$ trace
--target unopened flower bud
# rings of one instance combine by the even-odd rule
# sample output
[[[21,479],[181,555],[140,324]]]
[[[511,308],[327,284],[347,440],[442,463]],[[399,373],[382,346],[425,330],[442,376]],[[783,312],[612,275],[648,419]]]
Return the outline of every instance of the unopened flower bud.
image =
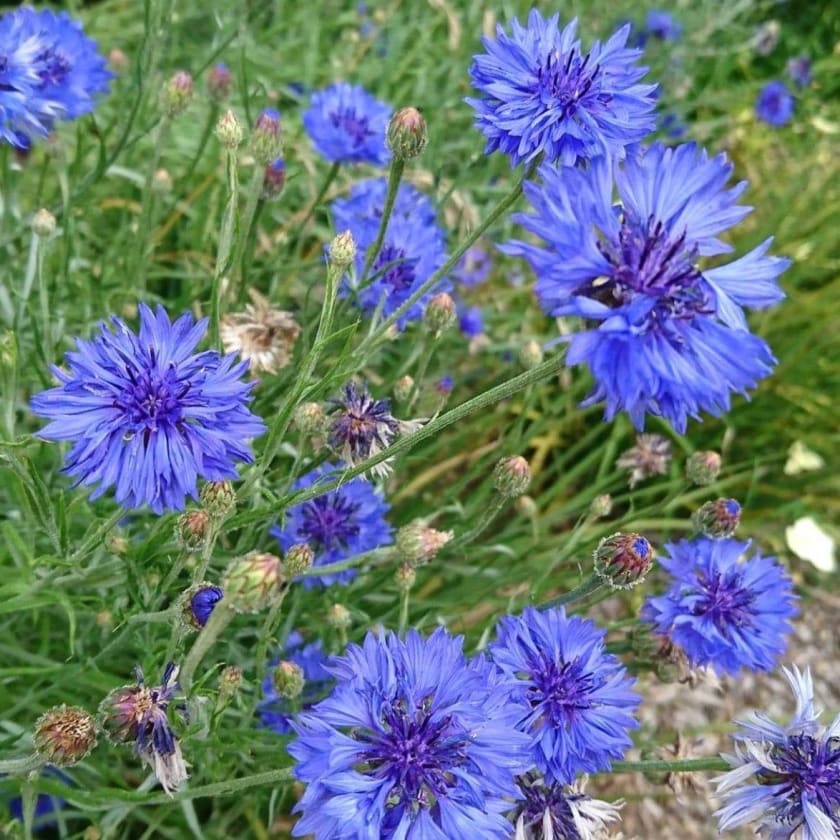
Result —
[[[158,168],[153,174],[151,182],[151,190],[158,195],[165,195],[171,192],[173,188],[173,181],[169,171],[164,168]]]
[[[617,533],[602,540],[594,554],[594,563],[595,573],[613,589],[629,589],[641,583],[652,566],[654,553],[650,544],[644,537],[634,533],[627,534]]]
[[[303,435],[310,436],[319,435],[324,432],[326,424],[326,417],[321,405],[315,402],[306,402],[297,406],[294,413],[294,422],[296,426]]]
[[[112,533],[107,536],[105,542],[107,547],[110,552],[118,556],[123,556],[127,553],[129,545],[127,539],[121,535]]]
[[[519,360],[522,366],[526,369],[531,369],[542,363],[544,356],[543,352],[538,342],[532,340],[527,342],[520,348],[519,355]]]
[[[232,110],[227,110],[221,115],[216,124],[215,131],[216,136],[223,147],[229,150],[234,150],[238,148],[243,139],[243,130],[241,124]]]
[[[231,74],[230,70],[226,64],[219,62],[209,72],[207,78],[207,87],[211,98],[216,102],[220,102],[227,98],[230,92],[231,84]]]
[[[299,543],[290,547],[286,553],[284,559],[284,567],[285,573],[288,578],[293,578],[300,575],[311,567],[314,561],[314,552],[307,543]]]
[[[242,682],[242,672],[240,668],[234,665],[227,665],[221,672],[219,679],[219,692],[217,697],[216,706],[217,712],[223,709],[238,690]]]
[[[224,594],[222,588],[207,582],[201,582],[188,588],[181,597],[181,614],[184,625],[198,630],[206,624],[217,603],[221,600]]]
[[[279,157],[266,166],[264,170],[262,193],[263,200],[272,200],[280,196],[284,188],[286,180],[286,166],[283,158]]]
[[[416,572],[413,566],[409,563],[404,563],[397,568],[394,579],[398,589],[402,592],[406,592],[412,589],[416,581]]]
[[[175,532],[176,540],[180,547],[189,552],[199,551],[204,545],[208,537],[211,525],[210,515],[204,510],[194,509],[181,514],[176,521]]]
[[[529,518],[533,518],[538,512],[538,507],[536,502],[531,496],[523,495],[516,499],[515,504],[516,511]]]
[[[515,498],[525,493],[531,483],[531,474],[528,462],[522,456],[512,456],[501,459],[494,468],[494,488],[506,498]]]
[[[402,161],[410,160],[418,156],[426,146],[428,139],[426,122],[420,111],[412,107],[406,107],[395,112],[390,121],[387,132],[387,143],[395,158]]]
[[[433,332],[438,333],[448,329],[455,323],[456,317],[456,307],[453,299],[448,293],[442,292],[431,298],[427,305],[424,315],[424,321],[427,327]]]
[[[62,705],[47,710],[36,722],[34,733],[34,749],[48,763],[60,767],[71,766],[86,757],[96,745],[96,725],[94,717],[82,708],[72,706]]]
[[[347,230],[335,236],[329,246],[329,259],[331,264],[337,271],[342,272],[352,265],[356,257],[357,251],[357,247],[353,236],[351,230]]]
[[[352,618],[348,609],[341,604],[335,603],[329,609],[327,615],[327,622],[332,629],[341,630],[345,630],[352,624]]]
[[[592,515],[597,518],[607,517],[612,512],[613,502],[612,497],[608,494],[600,494],[593,499],[590,505],[590,511]]]
[[[713,538],[727,538],[733,535],[740,521],[741,513],[741,506],[736,500],[723,498],[704,503],[695,513],[692,518],[695,528],[705,536]]]
[[[689,456],[686,463],[686,474],[690,481],[699,486],[709,485],[716,480],[720,472],[722,460],[720,455],[713,451],[699,451]]]
[[[222,584],[226,599],[238,612],[257,612],[271,605],[280,593],[284,582],[281,559],[269,553],[251,552],[244,556],[233,560],[227,569]]]
[[[170,118],[175,117],[185,111],[191,102],[194,93],[192,76],[187,71],[178,71],[164,84],[161,96],[161,105],[165,115]]]
[[[41,239],[47,239],[55,233],[56,227],[56,218],[49,210],[42,208],[37,211],[33,216],[31,222],[31,228],[34,234]]]
[[[120,74],[126,71],[129,65],[129,61],[126,55],[121,49],[114,47],[109,51],[108,58],[108,65],[115,73]]]
[[[402,403],[406,402],[414,391],[415,383],[414,379],[410,375],[406,375],[397,380],[394,386],[394,397],[398,403]]]
[[[302,694],[305,683],[304,673],[302,667],[296,663],[289,661],[281,661],[274,670],[272,678],[273,686],[278,696],[287,700],[294,700]]]
[[[451,394],[454,387],[454,381],[452,377],[447,374],[436,381],[434,387],[435,391],[442,397],[445,399]]]
[[[214,522],[220,523],[225,520],[236,510],[236,493],[231,482],[227,480],[211,481],[204,484],[200,492],[200,502],[203,508]]]
[[[441,531],[427,527],[423,520],[418,519],[399,529],[396,534],[395,545],[402,558],[410,564],[417,565],[426,563],[433,559],[446,544],[453,539],[454,535],[453,531]]]
[[[279,112],[274,109],[269,108],[264,110],[257,119],[251,137],[251,152],[259,165],[267,166],[282,155],[282,131]]]

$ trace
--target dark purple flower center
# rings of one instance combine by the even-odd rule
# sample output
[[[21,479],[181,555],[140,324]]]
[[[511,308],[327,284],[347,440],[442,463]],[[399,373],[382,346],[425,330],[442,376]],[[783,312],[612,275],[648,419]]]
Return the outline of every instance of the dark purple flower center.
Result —
[[[346,548],[352,538],[359,534],[360,527],[355,517],[361,505],[338,493],[329,493],[305,503],[302,509],[302,522],[300,530],[314,551],[329,551],[336,548]]]
[[[335,415],[331,425],[331,445],[338,450],[347,448],[351,456],[364,458],[368,457],[374,444],[382,448],[387,447],[399,431],[399,423],[390,413],[390,404],[388,400],[373,400],[367,392],[351,383],[346,389],[341,411]]]
[[[360,146],[370,137],[374,135],[370,128],[368,118],[364,116],[358,116],[354,107],[349,109],[336,111],[329,115],[334,127],[342,130],[349,136],[356,147]]]
[[[578,103],[592,91],[599,75],[599,65],[589,65],[590,55],[582,57],[578,49],[574,48],[565,56],[553,50],[537,70],[537,85],[534,91],[543,105],[550,109],[559,111],[556,116],[560,120],[574,116]]]
[[[404,292],[410,289],[416,278],[414,269],[418,262],[417,258],[407,258],[404,250],[388,245],[384,245],[373,264],[373,273],[377,274],[385,267],[385,272],[381,276],[381,280],[394,292]]]
[[[554,727],[564,727],[572,725],[582,712],[592,707],[591,694],[595,687],[595,681],[593,675],[584,671],[583,666],[579,659],[568,661],[556,661],[552,659],[542,658],[524,678],[530,682],[527,692],[531,707],[535,709],[539,708]]]
[[[753,626],[755,615],[753,604],[755,597],[753,593],[743,585],[743,576],[740,570],[734,569],[723,574],[717,573],[710,578],[699,576],[698,581],[700,589],[699,597],[692,610],[692,614],[709,618],[721,633],[727,636],[733,627]]]
[[[397,822],[406,808],[412,814],[431,808],[457,782],[451,770],[467,762],[468,733],[461,730],[448,715],[441,716],[431,713],[435,698],[430,695],[417,704],[396,698],[380,712],[379,725],[377,731],[360,731],[355,734],[356,739],[366,745],[361,754],[361,761],[357,769],[365,774],[388,780],[392,786],[385,805],[396,812]]]
[[[524,794],[524,802],[520,807],[524,822],[538,837],[542,837],[543,820],[546,810],[550,815],[552,828],[556,837],[565,840],[580,840],[580,835],[574,821],[574,816],[568,796],[564,793],[562,784],[548,785],[542,782],[523,778],[519,780],[520,788]]]
[[[802,734],[788,737],[784,745],[772,748],[771,757],[778,771],[761,770],[756,776],[761,784],[785,786],[777,795],[778,807],[775,815],[781,822],[794,825],[802,821],[802,800],[803,796],[830,818],[835,829],[840,828],[840,821],[835,815],[840,805],[840,739],[819,740],[809,735]]]
[[[59,85],[63,83],[71,69],[72,65],[67,55],[61,49],[56,48],[45,51],[38,56],[37,61],[42,63],[39,75],[42,85]]]

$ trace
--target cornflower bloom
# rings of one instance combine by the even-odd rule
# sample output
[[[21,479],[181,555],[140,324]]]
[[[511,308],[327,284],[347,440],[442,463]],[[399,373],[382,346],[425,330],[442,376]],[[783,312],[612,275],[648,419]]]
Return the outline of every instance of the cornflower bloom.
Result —
[[[631,690],[634,681],[617,658],[605,651],[604,632],[591,621],[575,616],[567,617],[564,608],[554,608],[543,611],[529,607],[521,615],[504,617],[497,628],[497,641],[489,646],[493,662],[508,676],[517,682],[518,689],[510,704],[520,709],[516,728],[529,736],[533,763],[548,783],[571,783],[579,773],[609,769],[611,759],[619,759],[632,744],[628,731],[639,726],[633,715],[642,698]]]
[[[364,163],[381,166],[388,162],[390,154],[385,142],[387,129],[392,112],[390,106],[378,100],[362,87],[344,82],[340,82],[312,94],[309,108],[302,114],[302,122],[317,152],[329,162],[349,164]]]
[[[66,354],[69,371],[52,367],[60,385],[32,397],[31,411],[52,421],[38,434],[47,440],[73,440],[63,471],[76,478],[75,485],[99,485],[90,497],[94,500],[115,486],[117,503],[132,509],[147,504],[155,513],[183,509],[187,496],[197,500],[198,477],[213,481],[236,478],[236,461],[254,461],[248,441],[266,431],[263,422],[248,409],[252,384],[241,381],[249,363],[211,351],[192,353],[207,329],[207,318],[196,323],[189,312],[172,322],[161,305],[154,312],[144,304],[139,305],[140,331],[136,335],[119,317],[113,316],[114,333],[102,322],[99,335],[91,341],[76,339],[77,350]]]
[[[275,526],[270,530],[285,553],[295,544],[307,543],[314,552],[313,567],[328,565],[360,555],[392,543],[392,528],[385,518],[390,508],[380,492],[362,478],[354,478],[308,501],[288,509],[283,527]],[[319,480],[332,478],[340,472],[342,465],[327,463],[313,470],[298,479],[293,485],[294,490],[304,489],[317,484]],[[310,587],[350,582],[359,572],[352,568],[330,574],[303,577],[304,586]]]
[[[763,557],[757,553],[748,559],[743,558],[751,543],[730,539],[703,538],[666,544],[667,555],[658,561],[671,578],[671,584],[665,595],[648,597],[642,610],[642,619],[653,624],[655,631],[684,651],[691,667],[710,666],[719,675],[736,674],[743,668],[754,671],[770,671],[787,648],[787,638],[792,629],[789,620],[797,614],[793,582],[774,557]]]
[[[631,26],[623,26],[603,44],[596,41],[587,53],[576,36],[578,22],[574,20],[560,30],[558,13],[545,20],[536,8],[531,10],[524,27],[514,18],[509,36],[499,24],[496,38],[483,38],[486,53],[475,56],[470,71],[472,83],[482,97],[465,99],[477,111],[476,124],[486,137],[486,154],[499,150],[508,155],[513,165],[534,160],[542,153],[547,162],[571,165],[603,155],[623,159],[627,147],[641,141],[655,126],[656,85],[639,83],[647,69],[636,64],[643,51],[626,47]]]
[[[511,684],[482,657],[468,662],[462,651],[463,639],[438,628],[427,640],[411,629],[404,640],[390,632],[368,633],[362,645],[350,645],[343,657],[331,661],[325,668],[337,679],[332,693],[291,724],[298,736],[287,749],[296,761],[295,776],[308,785],[295,810],[304,814],[293,830],[295,837],[313,833],[318,840],[337,837],[416,838],[476,838],[508,840],[512,827],[504,815],[520,795],[514,778],[529,769],[528,738],[514,728],[519,710],[509,702]]]
[[[795,714],[786,725],[777,724],[762,713],[753,712],[747,719],[739,722],[741,730],[734,735],[735,753],[723,756],[733,769],[716,779],[718,793],[722,795],[723,805],[717,813],[720,831],[726,831],[750,823],[757,824],[757,832],[770,840],[790,840],[795,835],[807,840],[835,840],[840,834],[840,715],[827,727],[819,723],[821,712],[815,707],[812,679],[808,668],[803,673],[794,666],[782,670],[793,691],[796,704]]]
[[[774,127],[781,127],[787,124],[793,117],[795,102],[787,87],[783,81],[771,81],[762,87],[758,95],[755,106],[755,112],[758,119]]]
[[[644,29],[646,34],[664,41],[669,41],[678,40],[682,33],[682,25],[669,13],[662,10],[655,9],[649,11],[646,16]]]
[[[809,86],[812,80],[812,63],[810,58],[806,54],[789,59],[786,65],[786,72],[789,78],[798,86],[803,88]]]
[[[529,231],[546,240],[545,248],[517,240],[501,247],[504,252],[526,258],[537,275],[536,292],[543,309],[553,316],[579,316],[589,327],[569,335],[568,364],[588,364],[596,383],[584,406],[604,401],[606,420],[624,409],[638,429],[643,429],[646,412],[666,418],[678,432],[685,432],[688,416],[699,417],[701,410],[717,416],[729,409],[731,392],[745,392],[770,372],[775,360],[765,342],[750,333],[742,307],[764,309],[785,297],[776,281],[790,260],[767,256],[772,237],[735,261],[712,268],[702,267],[701,258],[727,253],[732,248],[716,237],[745,217],[752,209],[736,203],[747,182],[725,188],[733,168],[723,154],[710,158],[692,142],[668,149],[657,143],[612,170],[606,161],[597,158],[587,169],[541,167],[542,183],[526,184],[525,192],[536,212],[513,217]],[[620,206],[614,207],[613,186],[617,188]]]

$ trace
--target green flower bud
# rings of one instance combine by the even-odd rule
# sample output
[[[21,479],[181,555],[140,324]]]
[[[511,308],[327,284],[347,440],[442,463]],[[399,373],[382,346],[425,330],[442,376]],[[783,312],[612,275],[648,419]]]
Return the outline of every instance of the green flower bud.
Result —
[[[714,482],[720,473],[722,461],[720,454],[713,451],[699,451],[689,456],[686,463],[686,474],[690,481],[699,486],[705,486]]]
[[[531,479],[531,474],[528,462],[522,456],[512,456],[501,459],[497,464],[494,471],[494,488],[506,498],[515,498],[524,494],[530,485]]]
[[[419,156],[427,144],[428,139],[426,122],[420,111],[412,107],[407,107],[399,110],[391,117],[387,132],[387,144],[396,159],[402,161],[407,161]]]
[[[285,581],[282,572],[282,561],[272,553],[250,552],[244,556],[233,560],[227,569],[222,582],[226,603],[228,602],[239,612],[257,612],[270,606],[280,594]]]
[[[448,329],[455,323],[456,317],[456,309],[454,301],[448,293],[442,292],[431,298],[426,307],[424,315],[424,323],[432,332],[439,333]]]
[[[336,271],[342,273],[354,263],[357,253],[357,247],[353,236],[350,229],[336,235],[331,242],[328,249],[330,264],[334,267]]]
[[[203,508],[214,522],[221,523],[234,513],[236,506],[236,493],[231,482],[226,480],[220,481],[211,481],[204,484],[200,492],[200,502]]]
[[[177,116],[186,110],[193,98],[193,78],[187,71],[178,71],[164,84],[161,96],[161,105],[165,115],[170,118]]]
[[[532,340],[527,342],[520,348],[519,355],[519,361],[525,369],[531,369],[542,363],[544,356],[543,352],[538,342]]]
[[[415,520],[415,521],[399,529],[396,534],[395,545],[402,558],[409,564],[416,565],[427,563],[435,557],[443,546],[453,539],[454,535],[452,531],[441,531],[427,527],[423,520]]]
[[[310,568],[314,561],[314,552],[307,543],[299,543],[292,546],[286,553],[284,559],[284,567],[285,573],[290,579],[297,577]]]
[[[56,218],[49,210],[42,208],[37,211],[33,216],[31,222],[31,228],[34,234],[41,239],[48,239],[55,233],[56,227]]]
[[[195,509],[181,514],[176,521],[175,530],[175,538],[180,547],[189,552],[199,551],[205,544],[209,534],[211,523],[209,514],[205,510]]]
[[[243,130],[239,121],[232,110],[227,110],[218,120],[216,125],[215,132],[217,138],[223,147],[229,150],[234,150],[238,148],[242,142],[243,138]]]
[[[335,603],[329,609],[327,615],[327,622],[332,629],[341,630],[348,629],[352,622],[352,618],[349,610],[341,604]]]
[[[416,581],[416,572],[413,566],[408,563],[400,565],[395,573],[395,582],[399,590],[403,592],[409,591],[414,585]]]
[[[613,504],[612,497],[608,494],[600,494],[593,499],[590,505],[590,511],[592,515],[597,518],[607,517],[612,512]]]
[[[303,435],[310,436],[316,436],[321,434],[325,431],[326,423],[326,419],[325,414],[321,405],[315,402],[306,402],[297,406],[294,413],[294,423]]]
[[[289,700],[294,700],[302,694],[305,683],[304,673],[302,667],[294,662],[282,661],[274,669],[272,680],[273,686],[279,697]]]
[[[403,403],[407,401],[413,392],[415,385],[414,379],[410,375],[405,375],[396,382],[394,388],[394,396],[397,402]]]

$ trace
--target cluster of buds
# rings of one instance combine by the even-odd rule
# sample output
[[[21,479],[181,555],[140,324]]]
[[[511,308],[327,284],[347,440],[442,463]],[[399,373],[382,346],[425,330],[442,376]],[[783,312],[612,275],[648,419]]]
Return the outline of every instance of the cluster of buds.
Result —
[[[428,527],[424,520],[418,519],[399,529],[396,534],[395,545],[401,559],[412,566],[421,565],[430,562],[446,544],[453,539],[454,535],[452,531],[441,531]]]
[[[638,534],[633,533],[627,534],[617,533],[602,540],[594,554],[594,568],[597,576],[614,589],[629,589],[641,583],[652,566],[654,552],[648,540]]]
[[[270,606],[281,593],[285,582],[282,560],[273,554],[254,551],[233,560],[227,569],[222,583],[226,602],[239,612],[258,612]]]
[[[387,145],[397,161],[407,161],[419,156],[427,144],[428,138],[426,122],[419,110],[413,107],[405,107],[395,112],[390,121],[387,132]]]
[[[740,521],[741,515],[741,506],[736,500],[723,498],[707,502],[700,507],[692,517],[692,522],[697,530],[705,536],[717,539],[732,537]]]
[[[510,456],[500,460],[495,467],[493,476],[495,489],[505,498],[515,498],[524,494],[530,485],[531,481],[531,472],[528,462],[521,456]]]
[[[167,118],[173,118],[184,112],[192,101],[194,90],[192,75],[185,71],[178,71],[165,82],[161,95],[161,106]]]

